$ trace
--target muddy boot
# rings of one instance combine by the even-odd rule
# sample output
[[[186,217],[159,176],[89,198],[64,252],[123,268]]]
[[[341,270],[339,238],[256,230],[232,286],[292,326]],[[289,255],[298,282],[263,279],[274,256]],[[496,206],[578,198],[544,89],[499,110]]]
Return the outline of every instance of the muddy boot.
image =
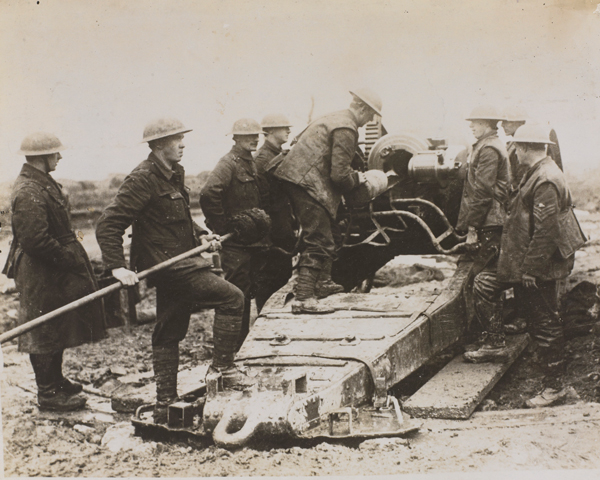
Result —
[[[255,383],[236,367],[234,363],[235,353],[238,347],[238,343],[243,321],[243,315],[228,315],[215,312],[213,329],[214,349],[212,365],[207,373],[207,377],[221,372],[223,380],[223,387],[227,389],[246,389]]]
[[[80,409],[84,407],[87,401],[85,397],[78,395],[71,395],[60,389],[58,385],[60,379],[56,377],[52,362],[54,354],[30,354],[30,359],[35,375],[36,381],[38,388],[38,403],[40,410],[65,411],[71,411]]]
[[[153,414],[154,423],[159,424],[167,423],[167,416],[168,406],[176,401],[177,395],[177,375],[179,363],[179,353],[178,344],[162,346],[153,346],[153,362],[154,376],[156,384],[156,401]]]
[[[530,399],[526,400],[525,405],[530,408],[539,408],[553,406],[563,402],[566,398],[568,394],[568,390],[564,388],[559,390],[554,388],[547,387],[538,395]]]
[[[471,363],[501,363],[507,361],[510,357],[511,351],[506,346],[505,337],[504,333],[488,333],[484,333],[485,337],[481,345],[477,350],[467,351],[463,354],[465,360]]]
[[[221,373],[223,384],[223,388],[229,390],[237,390],[241,391],[250,389],[256,382],[248,376],[233,363],[228,366],[215,366],[215,362],[209,367],[206,375],[207,377]]]
[[[332,269],[333,259],[329,258],[324,262],[321,272],[318,277],[315,290],[316,296],[319,299],[327,297],[331,295],[344,292],[344,287],[334,282],[331,277],[331,273]]]
[[[55,375],[59,382],[58,384],[58,388],[69,395],[75,395],[81,393],[84,387],[79,383],[73,382],[63,376],[62,368],[63,360],[63,350],[53,355],[52,360],[52,367]]]
[[[478,317],[484,328],[478,350],[466,351],[463,356],[466,361],[473,363],[499,363],[507,361],[509,359],[511,352],[506,346],[505,337],[503,330],[503,323],[502,308],[499,304],[485,300],[476,296],[475,303],[475,309]]]
[[[568,397],[570,388],[563,388],[563,379],[566,375],[566,363],[564,356],[562,341],[546,346],[539,346],[534,356],[534,361],[544,374],[543,384],[544,388],[541,393],[525,402],[527,407],[532,408],[539,408],[551,406],[562,403]]]
[[[319,270],[314,268],[304,267],[299,267],[297,281],[295,291],[295,298],[292,304],[292,313],[297,314],[307,313],[312,314],[316,314],[333,313],[336,309],[320,304],[315,297],[315,287],[317,278],[319,274]]]
[[[504,325],[503,328],[504,333],[511,335],[523,333],[527,330],[527,321],[523,318],[517,317],[510,323]]]

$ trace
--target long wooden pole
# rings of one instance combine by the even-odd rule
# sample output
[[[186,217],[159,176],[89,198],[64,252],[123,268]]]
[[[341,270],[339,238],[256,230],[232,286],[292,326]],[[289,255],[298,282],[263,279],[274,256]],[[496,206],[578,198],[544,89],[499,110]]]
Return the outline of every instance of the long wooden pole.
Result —
[[[0,335],[0,344],[3,344],[52,320],[64,314],[121,289],[127,287],[119,282],[108,286],[41,316]],[[194,256],[210,249],[210,244],[204,244],[165,261],[139,273],[137,278],[142,279],[148,276],[173,265],[184,259]],[[221,242],[229,240],[233,235],[232,233],[221,236]]]

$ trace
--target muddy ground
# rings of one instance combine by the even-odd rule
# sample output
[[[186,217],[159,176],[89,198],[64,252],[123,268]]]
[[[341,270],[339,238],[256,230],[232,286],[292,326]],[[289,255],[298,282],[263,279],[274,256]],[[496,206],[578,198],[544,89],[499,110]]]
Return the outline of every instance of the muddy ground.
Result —
[[[202,447],[190,440],[161,442],[134,436],[129,414],[116,413],[111,409],[109,397],[87,393],[89,408],[72,414],[41,413],[36,406],[35,383],[27,356],[18,352],[14,342],[2,345],[3,365],[1,387],[4,472],[6,476],[164,477],[213,476],[383,475],[409,473],[538,471],[564,469],[598,475],[590,469],[600,469],[600,407],[597,386],[600,373],[600,349],[593,333],[571,338],[567,344],[567,374],[563,380],[565,386],[572,387],[565,405],[534,411],[523,409],[525,400],[540,388],[540,377],[531,364],[531,354],[528,350],[518,359],[487,397],[480,410],[467,421],[419,420],[421,430],[404,438],[375,439],[352,443],[279,445],[275,448],[247,448],[231,452],[212,446]],[[153,325],[112,328],[108,339],[96,344],[65,351],[65,374],[85,384],[87,390],[102,394],[102,388],[115,379],[128,377],[137,388],[152,381],[150,339]],[[577,256],[575,271],[568,283],[567,290],[584,280],[600,285],[600,216],[583,212],[581,219],[592,240]],[[208,363],[210,358],[211,312],[202,312],[193,316],[188,336],[181,346],[181,369]],[[403,400],[460,351],[456,349],[437,358],[397,388],[394,393]],[[17,294],[0,294],[0,331],[13,327],[18,304]],[[441,258],[440,269],[446,280],[424,275],[423,279],[442,289],[452,269],[453,258]],[[434,266],[436,262],[432,257],[407,260]],[[388,271],[388,282],[400,277]],[[151,297],[147,297],[142,308],[151,306]],[[95,255],[91,242],[86,248]]]

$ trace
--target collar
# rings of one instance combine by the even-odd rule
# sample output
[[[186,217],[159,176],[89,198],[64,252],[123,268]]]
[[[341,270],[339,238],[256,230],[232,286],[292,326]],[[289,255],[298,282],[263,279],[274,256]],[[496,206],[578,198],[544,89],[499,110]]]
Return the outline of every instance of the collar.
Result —
[[[167,180],[170,181],[174,174],[181,174],[183,169],[180,165],[176,163],[169,167],[165,162],[160,159],[152,152],[148,155],[148,159]]]
[[[473,144],[474,146],[486,139],[491,137],[496,136],[497,138],[497,130],[492,130],[492,131],[484,135],[480,138]]]
[[[31,179],[35,181],[45,187],[48,186],[53,186],[61,190],[61,186],[54,180],[50,174],[41,171],[32,166],[27,163],[24,163],[20,175]]]
[[[263,146],[272,152],[277,154],[282,152],[282,148],[280,145],[279,147],[274,144],[268,140],[265,140]]]
[[[246,160],[250,161],[253,160],[252,154],[248,151],[243,149],[236,145],[234,145],[231,150],[231,153],[240,158]]]
[[[535,171],[539,169],[542,165],[543,164],[547,163],[548,160],[552,162],[554,162],[554,161],[551,157],[547,156],[530,166],[523,177],[524,180],[531,178],[531,177]],[[521,182],[524,183],[526,182]]]

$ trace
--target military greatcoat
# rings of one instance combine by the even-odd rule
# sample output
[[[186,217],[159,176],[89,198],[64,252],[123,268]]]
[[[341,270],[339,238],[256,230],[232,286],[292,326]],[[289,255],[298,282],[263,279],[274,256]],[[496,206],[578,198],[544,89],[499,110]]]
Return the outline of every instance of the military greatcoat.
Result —
[[[9,278],[14,278],[20,297],[19,325],[25,323],[97,290],[97,283],[88,256],[72,230],[70,221],[68,200],[61,187],[51,176],[25,163],[14,185],[11,202],[13,239],[6,264],[3,271]],[[62,316],[19,337],[19,351],[27,353],[40,354],[54,353],[89,342],[105,338],[105,319],[102,301],[98,300]]]

